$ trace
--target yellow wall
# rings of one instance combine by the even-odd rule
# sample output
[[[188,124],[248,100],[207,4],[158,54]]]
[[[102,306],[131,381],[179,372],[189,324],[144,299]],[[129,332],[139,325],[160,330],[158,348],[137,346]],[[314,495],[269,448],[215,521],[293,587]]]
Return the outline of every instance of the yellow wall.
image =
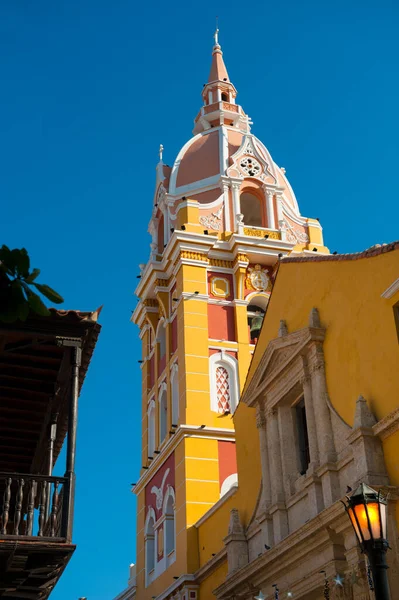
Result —
[[[381,298],[381,294],[395,281],[399,273],[399,251],[393,251],[379,256],[354,260],[344,260],[294,263],[281,264],[261,334],[248,377],[251,378],[269,341],[277,336],[280,319],[285,319],[289,332],[308,326],[309,313],[313,307],[319,308],[321,322],[327,330],[324,346],[328,391],[332,403],[341,416],[349,425],[353,424],[355,403],[360,393],[368,400],[378,421],[397,407],[397,392],[399,384],[399,370],[394,366],[399,364],[399,348],[392,307],[399,299],[399,293],[389,300]]]
[[[322,324],[328,328],[324,345],[328,391],[333,405],[348,424],[352,425],[356,400],[361,393],[369,402],[377,418],[380,419],[398,407],[399,371],[399,347],[393,312],[393,305],[399,301],[399,291],[389,300],[380,297],[399,275],[399,250],[375,257],[349,260],[281,264],[246,384],[250,381],[269,342],[277,336],[281,318],[286,320],[289,332],[308,326],[311,308],[318,307]],[[236,493],[198,527],[198,539],[200,567],[209,561],[212,555],[223,548],[223,538],[227,535],[230,510],[238,507],[243,526],[248,524],[254,512],[261,483],[261,474],[259,440],[255,419],[255,410],[240,404],[234,415],[237,454],[239,487]],[[399,486],[399,431],[383,442],[385,460],[391,484]],[[200,585],[201,598],[212,598],[211,592],[222,582],[227,564],[223,568],[214,572]]]

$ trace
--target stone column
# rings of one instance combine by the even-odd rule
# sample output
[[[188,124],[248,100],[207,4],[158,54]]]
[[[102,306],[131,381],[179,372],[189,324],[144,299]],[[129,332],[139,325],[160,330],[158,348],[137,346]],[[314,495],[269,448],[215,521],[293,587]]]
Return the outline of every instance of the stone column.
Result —
[[[310,368],[311,376],[311,389],[315,418],[317,425],[317,436],[320,464],[331,462],[335,462],[336,457],[330,411],[327,401],[327,393],[323,351],[320,344],[315,344],[313,351]]]
[[[240,185],[238,182],[233,182],[231,187],[232,187],[233,210],[234,218],[234,231],[237,231],[237,227],[236,223],[237,219],[237,215],[241,214],[239,193]]]
[[[277,544],[288,535],[288,522],[285,501],[284,487],[281,456],[281,448],[278,421],[278,414],[277,409],[272,409],[267,414],[268,455],[269,455],[271,490],[271,497],[272,505],[270,509],[270,514],[273,520],[274,543]]]
[[[276,227],[275,220],[274,208],[273,197],[273,192],[269,190],[266,190],[266,200],[267,212],[268,228],[273,229],[277,228]]]
[[[320,466],[317,472],[322,482],[323,498],[324,506],[327,507],[334,503],[340,496],[340,490],[333,433],[330,411],[328,404],[328,397],[327,393],[323,351],[320,343],[316,343],[313,348],[313,352],[309,360],[309,364],[311,375],[311,387],[313,404],[315,417],[319,455],[319,460]]]
[[[266,420],[264,412],[264,407],[257,405],[256,422],[259,435],[261,460],[262,480],[262,490],[261,511],[266,511],[270,508],[271,502],[271,496],[270,473],[269,467],[268,444],[266,428]]]
[[[293,415],[293,411],[290,405],[285,403],[280,403],[278,410],[279,434],[281,454],[282,470],[283,482],[285,493],[285,499],[288,500],[295,492],[295,482],[299,475],[297,452],[294,444],[295,434]]]
[[[224,203],[223,201],[224,207],[225,232],[226,231],[231,231],[232,228],[234,231],[234,225],[233,223],[233,228],[231,224],[230,207],[229,188],[228,184],[223,183],[222,187],[223,193]]]
[[[319,464],[319,453],[317,437],[317,432],[314,408],[313,405],[311,380],[310,375],[306,367],[304,367],[304,374],[302,380],[306,417],[309,445],[310,463],[307,472],[309,474],[313,473]]]
[[[283,216],[282,199],[281,195],[276,195],[277,216],[278,228],[281,229],[281,221],[282,223],[284,217]],[[281,235],[283,240],[285,240],[285,235],[282,230]]]

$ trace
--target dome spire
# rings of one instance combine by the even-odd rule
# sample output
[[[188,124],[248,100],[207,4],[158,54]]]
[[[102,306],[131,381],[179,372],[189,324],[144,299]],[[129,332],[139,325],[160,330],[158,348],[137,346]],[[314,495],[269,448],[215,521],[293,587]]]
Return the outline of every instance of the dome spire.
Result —
[[[212,61],[210,73],[208,80],[208,83],[216,81],[229,81],[227,70],[223,58],[223,53],[220,46],[219,41],[219,34],[218,21],[214,35],[214,43],[212,55]]]

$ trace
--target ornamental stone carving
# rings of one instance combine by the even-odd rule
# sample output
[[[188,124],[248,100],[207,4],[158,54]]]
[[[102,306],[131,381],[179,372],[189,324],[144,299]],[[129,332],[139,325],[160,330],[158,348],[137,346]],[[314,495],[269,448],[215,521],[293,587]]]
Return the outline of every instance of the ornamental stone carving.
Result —
[[[261,267],[261,265],[257,264],[253,268],[249,268],[245,283],[245,287],[248,289],[251,289],[255,291],[266,291],[270,286],[270,279],[269,274],[267,270]]]
[[[221,230],[221,216],[223,209],[223,205],[215,212],[211,213],[211,215],[201,216],[199,218],[199,223],[205,227],[217,231]]]
[[[247,175],[253,177],[259,176],[262,172],[262,168],[259,162],[255,158],[249,157],[245,157],[240,160],[240,167],[243,172]]]
[[[244,234],[248,236],[265,238],[267,236],[268,240],[269,239],[281,240],[281,236],[279,232],[263,229],[258,229],[250,227],[245,227],[244,230]]]
[[[195,260],[203,262],[208,262],[208,259],[206,255],[202,253],[198,252],[188,251],[182,251],[179,256],[183,259]]]

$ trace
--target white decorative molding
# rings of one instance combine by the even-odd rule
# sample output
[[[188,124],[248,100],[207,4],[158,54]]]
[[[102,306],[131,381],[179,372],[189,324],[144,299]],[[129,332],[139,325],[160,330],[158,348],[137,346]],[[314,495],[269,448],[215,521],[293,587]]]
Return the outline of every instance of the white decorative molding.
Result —
[[[234,473],[230,475],[223,481],[221,488],[220,495],[221,498],[229,492],[232,488],[237,487],[238,487],[238,473]]]
[[[382,298],[388,299],[392,297],[398,290],[399,292],[399,278],[397,278],[381,295]]]
[[[230,412],[234,413],[239,401],[238,373],[237,360],[226,352],[223,348],[221,352],[212,354],[209,358],[210,391],[211,405],[211,410],[220,413],[218,405],[217,388],[217,368],[221,367],[225,369],[228,375],[229,395]]]
[[[151,490],[151,494],[154,494],[156,497],[156,506],[157,510],[161,510],[163,505],[164,494],[163,490],[165,483],[170,471],[170,468],[167,468],[164,473],[163,478],[161,484],[159,488],[156,486],[152,486]]]
[[[238,491],[238,485],[233,485],[208,511],[196,522],[194,526],[198,528],[213,514],[233,495]]]
[[[211,215],[201,216],[199,217],[199,221],[201,225],[210,229],[218,231],[221,229],[222,221],[221,216],[223,209],[223,205],[216,211],[211,213]]]
[[[295,228],[291,225],[283,218],[279,223],[279,227],[284,234],[288,242],[295,243],[293,242],[300,243],[309,243],[309,237],[306,233]]]

